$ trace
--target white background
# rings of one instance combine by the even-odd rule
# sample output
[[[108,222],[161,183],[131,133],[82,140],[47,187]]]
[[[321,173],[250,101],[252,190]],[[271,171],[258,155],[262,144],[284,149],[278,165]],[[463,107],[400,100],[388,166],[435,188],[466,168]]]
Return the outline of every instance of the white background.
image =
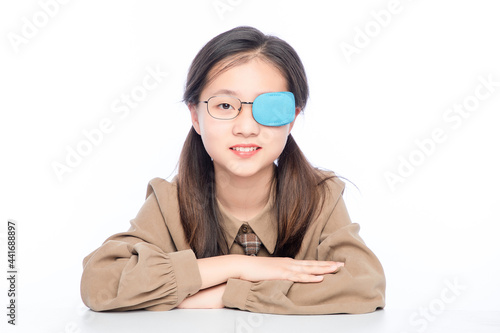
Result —
[[[262,0],[134,1],[69,1],[54,8],[55,0],[2,2],[0,6],[0,141],[1,153],[0,174],[1,268],[6,271],[6,227],[8,218],[18,221],[19,323],[27,325],[35,308],[66,307],[69,314],[83,310],[78,291],[82,259],[112,234],[126,230],[145,199],[147,182],[154,177],[172,178],[185,137],[191,125],[188,110],[181,101],[188,67],[196,54],[207,41],[218,34],[239,25],[250,25],[286,40],[297,50],[306,68],[311,89],[310,101],[291,132],[312,164],[338,172],[357,186],[347,182],[345,197],[353,221],[361,224],[361,236],[382,261],[387,277],[387,309],[416,309],[436,304],[450,282],[461,286],[453,299],[445,304],[447,310],[500,311],[499,177],[500,72],[499,5],[497,1],[459,1],[401,0],[393,14],[383,17],[392,1],[266,1]],[[58,179],[53,163],[66,164],[67,153],[86,140],[84,131],[95,130],[106,117],[113,127],[75,167]],[[168,76],[127,114],[113,112],[113,104],[142,84],[150,69],[168,72]],[[475,98],[476,89],[487,95],[460,123],[445,120],[447,110]],[[441,129],[446,139],[420,153],[416,141],[428,141],[436,129]],[[401,158],[418,163],[391,187],[385,175],[402,173]],[[67,319],[56,314],[48,320],[59,331],[67,330]],[[0,304],[7,303],[5,279],[1,279]],[[357,52],[346,57],[341,45],[357,46]],[[488,90],[481,86],[480,77],[497,83]],[[43,3],[52,3],[50,15],[44,14]],[[0,327],[7,327],[4,308]],[[226,4],[225,11],[217,11],[216,4]],[[34,31],[25,26],[36,23]],[[368,29],[368,38],[359,33]]]

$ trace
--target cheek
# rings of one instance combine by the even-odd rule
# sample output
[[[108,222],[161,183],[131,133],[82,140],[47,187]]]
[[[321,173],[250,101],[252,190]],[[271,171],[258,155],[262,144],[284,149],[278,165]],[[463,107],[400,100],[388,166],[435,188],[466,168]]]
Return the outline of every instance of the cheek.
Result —
[[[262,142],[265,145],[272,148],[272,149],[279,157],[287,141],[288,135],[288,125],[284,126],[275,128],[271,127],[267,127],[261,132]]]
[[[206,116],[205,112],[202,117],[200,114],[199,121],[200,131],[200,135],[204,138],[211,138],[211,140],[215,133],[216,134],[219,129],[217,128],[220,123],[217,123],[213,122],[213,118],[209,117],[206,117]]]
[[[224,138],[228,137],[227,133],[229,129],[226,123],[218,121],[214,122],[212,118],[206,118],[204,119],[200,119],[200,134],[205,148],[208,153],[213,157],[214,152],[214,148],[224,146]]]

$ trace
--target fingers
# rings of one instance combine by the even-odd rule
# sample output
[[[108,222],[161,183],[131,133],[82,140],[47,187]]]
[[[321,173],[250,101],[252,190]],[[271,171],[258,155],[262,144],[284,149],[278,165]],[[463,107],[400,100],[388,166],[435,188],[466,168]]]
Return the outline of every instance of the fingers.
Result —
[[[295,282],[321,282],[324,275],[336,272],[340,267],[344,266],[344,262],[328,261],[304,260],[298,260],[290,258],[254,257],[243,256],[237,258],[241,264],[237,265],[239,273],[237,277],[244,280],[251,281],[278,280],[287,280]]]
[[[317,273],[318,274],[326,274],[322,272],[330,273],[337,270],[339,268],[344,266],[344,262],[326,261],[317,261],[311,260],[313,261],[293,260],[296,267],[304,269],[304,271],[310,272],[313,274]]]
[[[323,279],[323,275],[332,273],[336,272],[339,268],[344,266],[344,262],[322,261],[313,261],[293,260],[291,266],[289,266],[289,275],[286,279],[296,282],[321,282]]]
[[[339,267],[344,266],[344,263],[343,262],[331,261],[327,261],[307,260],[299,260],[291,259],[293,260],[298,264],[306,266],[334,266]]]
[[[324,278],[323,275],[316,275],[304,274],[300,274],[298,275],[294,275],[290,276],[288,280],[295,282],[308,283],[312,283],[319,282],[323,281]]]

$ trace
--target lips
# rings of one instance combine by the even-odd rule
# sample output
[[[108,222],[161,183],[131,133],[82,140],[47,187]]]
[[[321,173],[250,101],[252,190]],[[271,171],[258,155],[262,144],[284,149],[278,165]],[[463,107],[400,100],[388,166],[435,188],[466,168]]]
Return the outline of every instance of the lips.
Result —
[[[241,157],[250,157],[254,155],[260,150],[263,148],[259,146],[254,144],[239,144],[237,145],[231,146],[229,149],[231,150],[237,155]]]
[[[254,151],[260,148],[258,147],[232,147],[231,149],[235,150],[236,151],[247,152]]]

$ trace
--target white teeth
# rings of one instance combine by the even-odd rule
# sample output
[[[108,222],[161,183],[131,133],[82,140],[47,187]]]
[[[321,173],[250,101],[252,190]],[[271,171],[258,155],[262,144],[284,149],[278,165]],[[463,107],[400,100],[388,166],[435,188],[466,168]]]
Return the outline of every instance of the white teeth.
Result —
[[[244,152],[249,152],[257,150],[258,147],[232,147],[233,150]]]

